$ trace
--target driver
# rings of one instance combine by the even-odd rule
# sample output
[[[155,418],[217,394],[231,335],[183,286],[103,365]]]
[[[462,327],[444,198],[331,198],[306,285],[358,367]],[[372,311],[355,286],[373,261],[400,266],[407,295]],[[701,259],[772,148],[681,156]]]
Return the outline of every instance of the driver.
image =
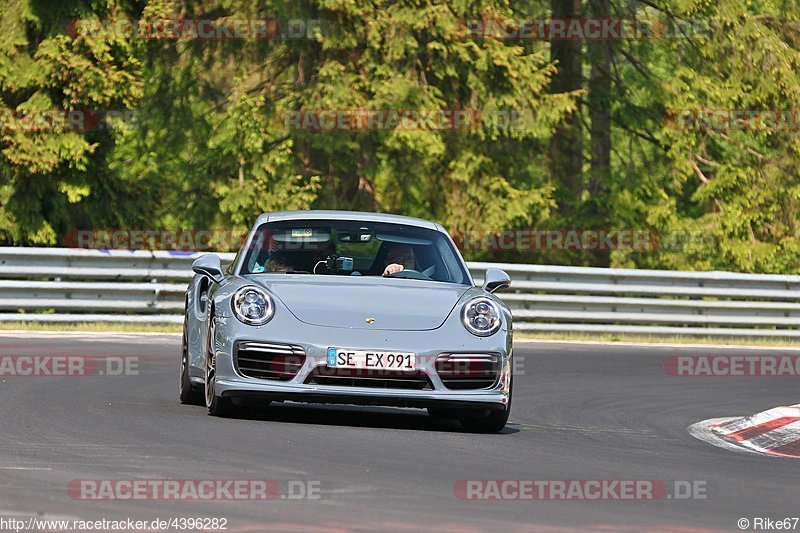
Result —
[[[415,255],[411,246],[402,244],[394,244],[388,250],[385,261],[386,265],[382,275],[386,276],[400,272],[406,269],[416,269]]]

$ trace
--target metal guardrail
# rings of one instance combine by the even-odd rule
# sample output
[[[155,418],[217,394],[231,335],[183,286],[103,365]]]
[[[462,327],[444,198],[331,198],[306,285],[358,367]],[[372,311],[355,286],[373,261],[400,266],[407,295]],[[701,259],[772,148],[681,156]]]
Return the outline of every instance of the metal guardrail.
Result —
[[[512,288],[499,294],[510,306],[515,318],[515,329],[525,331],[625,333],[697,335],[800,337],[800,276],[746,274],[726,272],[693,272],[483,263],[470,263],[469,267],[479,284],[487,267],[506,269],[513,279]],[[158,251],[106,251],[73,249],[0,247],[0,321],[75,322],[98,321],[158,323],[182,323],[184,287],[192,275],[190,265],[201,253]],[[232,261],[234,254],[219,254],[224,262]]]

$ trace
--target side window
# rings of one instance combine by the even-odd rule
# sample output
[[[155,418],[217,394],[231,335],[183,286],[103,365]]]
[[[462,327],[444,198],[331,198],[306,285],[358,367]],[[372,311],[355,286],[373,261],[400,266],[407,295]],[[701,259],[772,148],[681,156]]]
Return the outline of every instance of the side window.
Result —
[[[241,269],[242,273],[249,273],[253,272],[257,262],[261,259],[260,265],[264,266],[264,262],[268,256],[268,249],[266,245],[267,237],[267,232],[265,224],[256,229],[253,239],[250,243],[247,250],[241,249],[238,254],[245,253],[245,259]],[[262,258],[262,255],[267,256]]]
[[[465,279],[451,250],[445,238],[437,239],[436,244],[443,262],[443,272],[439,274],[438,279],[447,280],[456,283],[465,283]]]
[[[416,260],[416,270],[422,272],[432,267],[437,267],[436,255],[437,255],[430,245],[423,246],[418,246],[414,247],[414,252]]]

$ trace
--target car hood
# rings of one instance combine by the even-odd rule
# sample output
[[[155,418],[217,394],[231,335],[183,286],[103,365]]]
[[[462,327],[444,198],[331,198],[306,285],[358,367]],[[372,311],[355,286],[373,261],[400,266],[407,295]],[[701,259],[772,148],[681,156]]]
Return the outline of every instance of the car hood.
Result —
[[[373,277],[317,276],[285,274],[258,274],[245,276],[248,280],[267,289],[300,321],[313,325],[356,329],[417,331],[436,329],[442,325],[460,298],[471,287],[439,282]],[[375,320],[369,324],[368,319]]]

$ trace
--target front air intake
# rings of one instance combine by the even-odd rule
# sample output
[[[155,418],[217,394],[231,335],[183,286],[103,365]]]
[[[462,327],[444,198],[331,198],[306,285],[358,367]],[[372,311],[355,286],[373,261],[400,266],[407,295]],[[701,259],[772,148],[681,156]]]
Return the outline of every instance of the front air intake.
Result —
[[[449,389],[454,390],[486,389],[495,385],[500,375],[501,357],[497,354],[484,354],[440,354],[436,360],[436,370],[444,386]]]
[[[302,346],[248,341],[242,341],[235,344],[234,357],[234,364],[237,371],[245,377],[269,380],[287,381],[295,377],[305,362],[305,352]]]
[[[326,385],[345,387],[358,387],[394,389],[433,390],[430,380],[422,371],[407,372],[384,369],[365,369],[331,368],[320,366],[311,371],[306,381],[307,384]]]

